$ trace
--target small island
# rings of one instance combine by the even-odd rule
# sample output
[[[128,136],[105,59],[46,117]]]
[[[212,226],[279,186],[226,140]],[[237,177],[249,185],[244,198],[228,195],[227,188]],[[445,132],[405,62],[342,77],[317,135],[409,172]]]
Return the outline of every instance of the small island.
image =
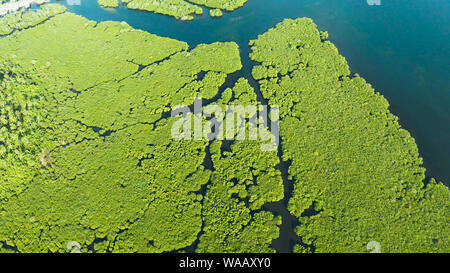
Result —
[[[213,17],[222,17],[222,11],[220,10],[232,11],[243,6],[248,0],[173,0],[123,0],[122,2],[130,9],[140,10],[158,13],[174,17],[177,19],[184,21],[190,21],[195,19],[194,15],[203,15],[203,7],[210,9],[210,15]],[[118,7],[118,0],[98,0],[99,5],[106,7]]]
[[[210,12],[210,16],[213,17],[222,17],[223,15],[222,11],[219,9],[211,9]]]
[[[39,5],[49,1],[51,0],[23,0],[15,1],[5,0],[1,0],[0,3],[0,16],[3,16],[11,12],[14,12],[19,10],[23,8],[28,8],[33,4],[39,4]]]

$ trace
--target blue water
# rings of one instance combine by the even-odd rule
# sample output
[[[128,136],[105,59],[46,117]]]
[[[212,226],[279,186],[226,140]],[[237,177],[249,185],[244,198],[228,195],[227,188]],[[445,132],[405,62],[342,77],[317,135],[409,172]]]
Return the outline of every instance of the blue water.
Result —
[[[450,185],[450,22],[450,0],[381,0],[381,6],[369,6],[365,0],[249,0],[245,6],[231,13],[225,13],[221,19],[210,19],[208,12],[191,22],[178,21],[171,17],[152,13],[128,10],[123,5],[117,9],[102,9],[95,0],[81,0],[81,6],[67,6],[70,11],[96,21],[112,20],[117,21],[125,21],[132,26],[159,35],[186,41],[192,46],[202,43],[211,43],[217,41],[235,41],[240,45],[244,66],[242,75],[250,77],[251,62],[248,58],[249,49],[248,42],[286,18],[309,17],[313,19],[321,30],[328,30],[330,39],[339,49],[342,55],[346,57],[352,71],[361,75],[389,100],[392,112],[400,118],[401,125],[411,133],[416,140],[428,175]],[[65,4],[67,1],[52,1]]]

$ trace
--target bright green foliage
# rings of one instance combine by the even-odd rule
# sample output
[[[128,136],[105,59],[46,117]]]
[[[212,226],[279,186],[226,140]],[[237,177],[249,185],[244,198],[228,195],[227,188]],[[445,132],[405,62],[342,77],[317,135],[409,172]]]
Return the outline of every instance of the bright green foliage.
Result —
[[[205,141],[176,141],[171,138],[171,127],[177,118],[161,118],[178,104],[191,105],[196,95],[206,99],[215,97],[229,75],[242,67],[236,43],[217,43],[199,46],[189,51],[187,44],[133,29],[124,24],[109,22],[98,24],[72,14],[61,14],[35,27],[1,39],[2,58],[13,60],[22,66],[6,63],[1,66],[1,101],[5,104],[1,117],[3,127],[1,145],[3,166],[0,173],[0,251],[41,252],[68,252],[67,243],[75,241],[81,246],[81,252],[159,252],[179,250],[189,246],[197,240],[203,227],[221,237],[238,235],[244,242],[228,239],[234,251],[271,251],[268,247],[272,239],[277,237],[280,219],[261,209],[262,204],[283,199],[283,190],[280,173],[274,169],[279,161],[276,153],[259,152],[259,143],[235,143],[232,147],[233,153],[216,154],[214,164],[229,171],[217,172],[213,182],[211,175],[213,171],[204,167],[209,143]],[[254,92],[245,80],[240,80],[234,89],[236,99],[256,103]],[[241,210],[242,218],[229,211],[222,211],[218,214],[210,204],[216,200]],[[238,219],[230,231],[213,223],[218,217]],[[223,187],[224,178],[230,182],[239,179],[236,186],[225,185],[226,191],[214,189]],[[246,161],[235,174],[231,169],[240,159]],[[210,193],[204,201],[202,189],[209,183]],[[247,174],[251,172],[262,175],[254,181]],[[247,196],[238,197],[230,196],[238,190]],[[50,41],[45,46],[36,37]],[[273,191],[267,191],[269,185],[276,185]],[[248,198],[249,205],[238,198]]]
[[[269,247],[272,240],[278,237],[279,230],[277,226],[281,224],[281,217],[275,217],[271,212],[260,210],[264,203],[280,201],[284,196],[284,189],[280,171],[276,170],[279,160],[276,150],[271,152],[261,150],[260,146],[263,141],[245,140],[247,141],[237,141],[231,144],[229,150],[224,149],[222,141],[214,141],[210,147],[211,157],[214,169],[210,183],[207,188],[203,208],[204,226],[197,252],[271,252],[275,251]],[[240,78],[232,90],[228,89],[224,92],[224,96],[218,101],[218,105],[224,104],[237,105],[257,105],[256,95],[247,80]],[[235,135],[238,130],[235,126]],[[231,97],[235,98],[229,101]]]
[[[219,88],[225,81],[226,75],[240,69],[241,65],[236,44],[232,43],[217,43],[209,45],[201,45],[189,52],[184,51],[174,55],[167,61],[149,66],[136,74],[118,82],[108,82],[94,87],[88,90],[81,92],[75,100],[66,104],[74,106],[62,110],[65,115],[75,119],[89,126],[94,126],[110,130],[116,130],[133,124],[145,122],[153,122],[160,118],[162,112],[168,112],[174,107],[180,104],[189,105],[193,103],[193,99],[197,96],[208,98],[214,97],[217,93]],[[203,71],[208,71],[202,81],[197,81],[197,75]]]
[[[103,7],[108,8],[117,8],[119,5],[119,1],[117,0],[98,0],[98,4]]]
[[[13,195],[22,191],[27,183],[31,180],[34,174],[35,167],[40,165],[39,161],[40,155],[39,145],[41,144],[41,137],[45,133],[39,129],[46,117],[46,113],[40,110],[46,103],[45,98],[41,95],[46,91],[41,88],[30,78],[22,74],[17,65],[10,63],[2,63],[0,66],[0,178],[2,182],[0,185],[0,200],[5,200]]]
[[[45,21],[54,16],[62,13],[66,11],[66,7],[56,4],[45,4],[47,5],[42,5],[40,9],[34,12],[30,11],[25,12],[19,11],[12,13],[6,15],[0,18],[0,35],[6,35],[11,33],[15,30],[19,30],[31,27],[39,24]]]
[[[351,77],[346,61],[329,41],[325,41],[328,33],[321,33],[310,19],[303,18],[295,20],[286,20],[251,42],[253,52],[250,57],[261,64],[253,70],[254,77],[259,80],[262,92],[272,105],[280,105],[281,118],[280,127],[284,161],[290,161],[289,175],[295,184],[289,203],[289,211],[299,218],[300,224],[296,230],[305,243],[313,245],[317,252],[367,252],[367,244],[372,241],[380,242],[383,252],[450,252],[450,192],[448,188],[433,181],[424,186],[425,172],[414,140],[407,131],[401,129],[396,117],[389,112],[389,103],[358,75]],[[302,214],[309,208],[313,208],[317,214],[309,217]],[[309,250],[296,247],[296,251],[303,252]]]
[[[203,12],[202,8],[184,0],[122,0],[127,6],[130,9],[144,10],[167,15],[172,16],[178,19],[185,20],[192,20],[195,18],[191,15],[194,14],[201,15]]]
[[[190,2],[205,6],[211,8],[216,8],[225,10],[230,11],[232,11],[238,8],[243,6],[247,1],[248,0],[189,0]]]
[[[216,105],[259,105],[254,91],[246,79],[239,79],[233,87],[218,94],[228,75],[242,68],[238,46],[234,43],[201,44],[190,51],[186,43],[135,30],[125,23],[105,22],[99,24],[69,13],[60,14],[34,26],[25,21],[35,21],[26,13],[9,17],[7,25],[21,30],[0,39],[0,104],[0,252],[68,252],[67,243],[78,242],[82,252],[157,252],[180,251],[198,242],[196,252],[274,252],[269,243],[278,236],[281,218],[266,210],[264,204],[283,200],[284,192],[279,165],[278,151],[261,151],[261,144],[271,140],[245,141],[177,141],[171,138],[171,127],[179,118],[167,118],[168,113],[178,105],[192,105],[194,98],[216,99]],[[389,111],[387,101],[358,76],[352,77],[345,59],[309,19],[287,20],[252,42],[252,59],[260,63],[252,72],[271,105],[280,105],[283,160],[292,162],[288,173],[295,184],[288,208],[301,221],[296,232],[319,252],[365,252],[368,241],[380,241],[383,252],[433,251],[449,252],[449,189],[432,180],[424,187],[424,170],[414,141]],[[244,129],[252,129],[251,115],[244,114]],[[311,206],[318,212],[308,218],[302,214]],[[315,249],[296,246],[294,252],[310,252]],[[203,125],[210,126],[210,121],[203,120]],[[61,7],[53,6],[60,13]]]
[[[211,8],[211,16],[219,17],[223,14],[219,9],[231,11],[243,6],[248,0],[123,0],[129,9],[133,9],[149,11],[167,15],[183,20],[194,20],[194,15],[199,15],[203,14],[203,9],[199,5]]]
[[[9,58],[13,56],[25,62],[48,66],[48,70],[54,75],[68,78],[73,84],[73,89],[80,91],[101,83],[114,79],[122,79],[136,72],[140,65],[147,65],[161,60],[170,55],[187,48],[187,44],[166,38],[163,38],[133,29],[125,23],[105,22],[99,24],[71,14],[63,14],[53,18],[46,23],[30,29],[16,36],[9,36],[0,40],[1,56]],[[47,43],[41,43],[43,39]],[[57,28],[57,33],[53,30]]]

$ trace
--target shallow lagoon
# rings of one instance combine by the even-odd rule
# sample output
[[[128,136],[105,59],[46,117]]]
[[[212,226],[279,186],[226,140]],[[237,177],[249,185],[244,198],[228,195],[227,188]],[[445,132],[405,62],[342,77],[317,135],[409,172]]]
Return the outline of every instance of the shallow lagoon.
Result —
[[[381,6],[371,6],[364,0],[342,1],[338,0],[249,0],[245,6],[218,19],[212,19],[206,9],[203,15],[190,22],[179,21],[167,16],[146,12],[129,10],[122,5],[117,9],[103,9],[93,0],[80,0],[80,5],[67,5],[67,1],[51,1],[65,4],[70,11],[96,21],[112,20],[117,21],[125,21],[132,26],[158,35],[165,36],[188,42],[192,47],[200,43],[211,43],[217,41],[235,41],[240,45],[244,67],[241,74],[249,79],[252,64],[248,57],[249,50],[248,42],[285,18],[311,17],[321,29],[329,32],[331,41],[338,47],[342,55],[346,57],[352,71],[361,75],[388,99],[391,105],[391,111],[400,118],[400,122],[405,129],[409,130],[417,142],[429,175],[450,185],[450,148],[449,144],[450,136],[450,38],[450,2],[443,0],[381,1]]]

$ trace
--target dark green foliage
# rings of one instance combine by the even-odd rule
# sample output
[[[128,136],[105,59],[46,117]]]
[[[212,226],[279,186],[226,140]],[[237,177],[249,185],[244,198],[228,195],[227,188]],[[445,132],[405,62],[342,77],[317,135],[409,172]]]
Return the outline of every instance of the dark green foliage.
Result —
[[[274,252],[270,245],[278,235],[281,218],[266,210],[265,204],[282,200],[285,196],[277,151],[261,151],[261,144],[272,140],[205,141],[177,141],[171,138],[171,127],[180,117],[167,118],[176,105],[192,105],[196,96],[212,100],[224,110],[226,105],[260,105],[250,84],[242,78],[219,95],[228,75],[242,68],[238,46],[234,43],[202,44],[190,50],[186,43],[136,30],[124,23],[110,22],[96,23],[69,13],[56,15],[36,25],[26,23],[33,16],[26,13],[10,18],[21,30],[0,39],[0,105],[0,252],[70,252],[72,246],[79,246],[82,252],[159,252],[182,251],[195,243],[197,252]],[[365,252],[370,241],[380,241],[383,252],[449,252],[449,189],[433,180],[424,186],[425,171],[414,140],[389,111],[387,101],[359,76],[351,77],[346,61],[310,19],[285,20],[253,42],[251,58],[261,64],[254,68],[253,75],[259,82],[262,93],[271,105],[280,105],[283,161],[290,161],[289,175],[295,184],[288,208],[301,222],[295,231],[318,252]],[[294,252],[312,252],[312,248],[296,245]],[[244,128],[249,129],[253,126],[244,114]],[[211,121],[202,120],[207,129]],[[200,4],[211,5],[211,0]]]
[[[55,4],[45,4],[47,5],[42,5],[40,9],[34,12],[30,11],[26,12],[19,11],[12,13],[6,15],[0,18],[0,35],[6,35],[11,33],[15,30],[20,30],[35,26],[45,21],[54,16],[62,13],[66,11],[66,9],[64,6]]]

